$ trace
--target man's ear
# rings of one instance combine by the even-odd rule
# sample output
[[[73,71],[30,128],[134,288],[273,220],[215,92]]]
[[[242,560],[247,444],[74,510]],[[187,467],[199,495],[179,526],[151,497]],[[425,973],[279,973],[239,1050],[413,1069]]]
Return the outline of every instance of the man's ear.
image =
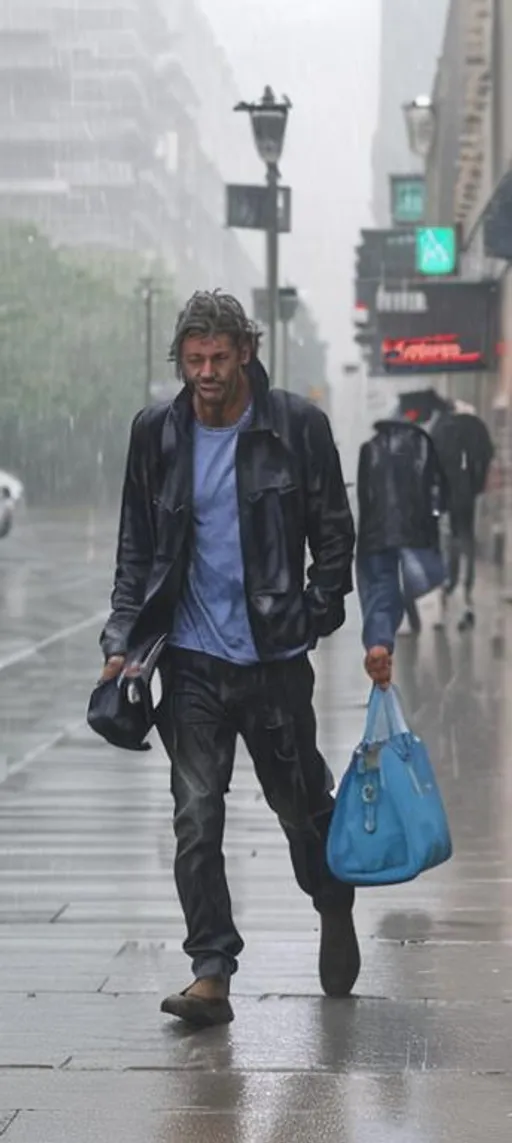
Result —
[[[242,347],[241,352],[241,364],[244,368],[248,365],[251,357],[251,347],[247,345]]]

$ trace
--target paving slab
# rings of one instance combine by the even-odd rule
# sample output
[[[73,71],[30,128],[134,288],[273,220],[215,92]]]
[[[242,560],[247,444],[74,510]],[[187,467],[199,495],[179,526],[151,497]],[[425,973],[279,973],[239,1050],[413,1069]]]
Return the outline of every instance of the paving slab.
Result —
[[[126,1143],[220,1143],[289,1143],[290,1139],[306,1143],[319,1139],[325,1143],[451,1143],[461,1137],[469,1143],[500,1143],[510,1137],[512,1106],[510,1087],[501,1076],[420,1075],[411,1073],[400,1076],[292,1076],[230,1075],[212,1077],[191,1073],[184,1077],[141,1074],[119,1076],[47,1074],[28,1078],[28,1096],[32,1109],[10,1118],[9,1143],[57,1143],[77,1139],[89,1143],[105,1139],[121,1139]],[[13,1095],[20,1093],[20,1083],[14,1079]]]

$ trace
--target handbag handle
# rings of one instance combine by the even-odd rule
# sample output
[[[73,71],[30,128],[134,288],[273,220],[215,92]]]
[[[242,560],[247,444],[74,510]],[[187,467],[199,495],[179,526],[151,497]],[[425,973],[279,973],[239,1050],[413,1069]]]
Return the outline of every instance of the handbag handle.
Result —
[[[396,686],[392,685],[384,694],[384,705],[389,728],[391,736],[399,736],[408,733],[409,728],[402,709],[399,692]]]
[[[383,708],[387,725],[388,737],[394,737],[406,733],[408,728],[402,710],[397,689],[393,686],[385,691],[374,685],[371,693],[367,713],[367,719],[364,734],[364,741],[370,743],[375,742],[375,731],[379,714]]]
[[[367,709],[367,716],[364,734],[364,741],[371,743],[374,739],[375,729],[378,717],[383,705],[384,691],[375,685],[373,685]]]

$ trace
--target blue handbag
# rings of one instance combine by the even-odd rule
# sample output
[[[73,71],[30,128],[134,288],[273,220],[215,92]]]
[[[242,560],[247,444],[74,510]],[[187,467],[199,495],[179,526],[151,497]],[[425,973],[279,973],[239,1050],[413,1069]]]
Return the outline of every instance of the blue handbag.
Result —
[[[423,872],[448,861],[452,854],[452,843],[446,813],[426,747],[407,727],[395,689],[384,691],[374,687],[370,700],[364,739],[355,752],[338,792],[327,844],[327,860],[331,871],[339,880],[357,886],[376,886],[402,883],[413,880]]]

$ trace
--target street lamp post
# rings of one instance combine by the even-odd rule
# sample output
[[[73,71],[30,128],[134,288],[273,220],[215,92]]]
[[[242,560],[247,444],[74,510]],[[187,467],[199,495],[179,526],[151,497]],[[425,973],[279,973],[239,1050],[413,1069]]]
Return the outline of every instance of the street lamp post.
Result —
[[[267,169],[268,197],[268,206],[269,212],[267,236],[267,283],[269,310],[269,368],[271,381],[275,386],[277,379],[277,336],[279,285],[279,253],[278,230],[278,168],[276,164],[268,164]]]
[[[141,293],[145,309],[145,382],[144,386],[145,402],[145,406],[151,403],[153,377],[153,302],[158,290],[154,283],[153,277],[146,277],[141,280]]]
[[[435,115],[434,106],[429,96],[418,96],[411,102],[404,105],[403,109],[405,117],[410,149],[412,153],[426,160],[432,147],[435,129]]]
[[[290,330],[289,321],[282,322],[283,336],[283,379],[282,381],[283,389],[287,391],[290,386]]]
[[[296,316],[299,304],[299,296],[297,290],[291,286],[280,290],[278,295],[279,301],[279,317],[282,324],[283,334],[283,375],[282,382],[284,390],[288,390],[290,386],[290,327]]]
[[[290,100],[286,97],[278,104],[271,86],[267,86],[260,102],[251,104],[244,102],[237,105],[235,110],[246,112],[250,115],[254,137],[259,156],[266,165],[268,194],[267,203],[267,284],[269,311],[269,368],[271,383],[275,385],[277,369],[277,326],[279,314],[279,251],[278,247],[279,231],[279,163],[283,149],[288,117],[291,106]]]

